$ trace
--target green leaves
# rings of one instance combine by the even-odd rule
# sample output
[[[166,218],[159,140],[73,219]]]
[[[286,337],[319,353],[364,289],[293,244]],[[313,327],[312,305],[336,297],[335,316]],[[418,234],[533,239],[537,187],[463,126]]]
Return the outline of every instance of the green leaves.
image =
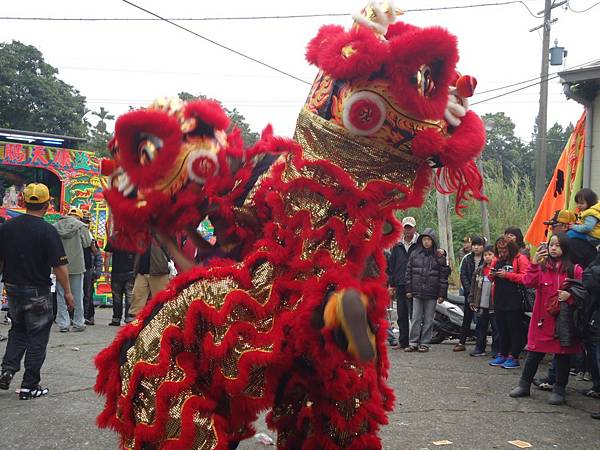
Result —
[[[0,43],[0,105],[0,127],[84,137],[87,131],[83,119],[85,111],[85,98],[75,89],[57,77],[58,70],[45,62],[42,53],[36,48],[17,41],[10,43]]]

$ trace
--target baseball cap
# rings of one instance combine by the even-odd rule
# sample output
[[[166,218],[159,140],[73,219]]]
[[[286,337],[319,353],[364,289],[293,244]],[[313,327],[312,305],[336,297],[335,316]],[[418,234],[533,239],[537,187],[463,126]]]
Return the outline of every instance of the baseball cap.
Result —
[[[576,216],[574,212],[567,210],[557,210],[551,219],[543,222],[545,225],[549,225],[551,226],[559,224],[568,224],[576,222]]]
[[[50,200],[50,195],[47,186],[41,183],[31,183],[26,186],[23,192],[23,198],[26,203],[37,204],[41,204],[46,202]]]
[[[83,218],[83,213],[80,208],[73,207],[71,208],[70,209],[68,215],[75,216],[80,220],[84,219]]]
[[[416,221],[414,218],[414,217],[409,216],[402,219],[402,224],[403,228],[405,226],[416,227]]]

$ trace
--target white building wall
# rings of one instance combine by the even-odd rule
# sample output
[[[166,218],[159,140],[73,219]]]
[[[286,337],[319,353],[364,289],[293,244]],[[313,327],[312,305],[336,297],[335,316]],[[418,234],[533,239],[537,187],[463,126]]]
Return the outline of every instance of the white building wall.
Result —
[[[593,129],[592,134],[591,169],[590,188],[600,194],[600,94],[595,97],[593,108]]]

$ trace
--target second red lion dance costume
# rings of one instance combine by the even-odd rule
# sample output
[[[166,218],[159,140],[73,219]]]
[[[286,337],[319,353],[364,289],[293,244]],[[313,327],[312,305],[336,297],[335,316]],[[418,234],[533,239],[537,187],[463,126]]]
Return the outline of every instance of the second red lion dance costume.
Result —
[[[455,37],[439,27],[421,29],[401,22],[381,27],[381,15],[369,9],[374,26],[362,21],[347,32],[340,26],[324,26],[308,46],[307,59],[321,69],[298,119],[294,141],[274,137],[268,128],[254,148],[243,150],[239,132],[225,133],[230,123],[216,102],[191,102],[163,101],[121,117],[116,124],[109,187],[105,193],[114,214],[117,246],[142,249],[151,241],[150,231],[172,235],[185,230],[189,235],[207,213],[220,231],[219,240],[231,257],[181,274],[139,314],[96,359],[99,372],[96,390],[108,398],[98,424],[115,429],[122,436],[122,447],[136,449],[227,449],[253,434],[252,423],[261,411],[270,410],[267,421],[277,432],[277,447],[283,449],[379,449],[382,445],[377,433],[393,405],[394,395],[387,385],[385,261],[382,250],[395,242],[399,233],[392,219],[395,210],[419,206],[433,181],[443,191],[457,193],[457,203],[470,196],[481,199],[482,180],[473,162],[485,143],[482,121],[469,109],[465,97],[472,95],[473,78],[459,77],[455,69],[458,58]]]

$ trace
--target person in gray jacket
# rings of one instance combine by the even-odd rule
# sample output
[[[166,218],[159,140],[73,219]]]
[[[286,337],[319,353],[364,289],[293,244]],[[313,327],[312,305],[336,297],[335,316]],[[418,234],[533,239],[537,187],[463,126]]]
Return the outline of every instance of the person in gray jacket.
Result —
[[[437,248],[435,232],[430,228],[426,228],[417,240],[417,247],[410,256],[406,272],[406,298],[413,298],[413,313],[409,338],[409,346],[404,351],[411,352],[427,352],[431,341],[436,302],[441,303],[447,298],[448,280],[450,269],[447,263],[445,250]]]
[[[129,315],[126,321],[130,321],[134,317],[142,310],[148,300],[166,287],[169,281],[169,268],[168,263],[170,258],[166,251],[153,241],[144,254],[137,254],[134,261],[134,272],[135,276],[132,295],[132,302],[129,309]]]
[[[57,230],[63,244],[68,260],[69,282],[74,299],[73,326],[73,331],[85,331],[83,300],[83,280],[85,271],[84,248],[90,247],[91,243],[91,236],[85,224],[82,222],[83,214],[81,210],[77,208],[71,208],[68,215],[58,220],[54,225]],[[64,289],[58,284],[56,288],[57,294],[57,316],[56,321],[61,332],[68,332],[70,329],[71,319],[67,307]]]

